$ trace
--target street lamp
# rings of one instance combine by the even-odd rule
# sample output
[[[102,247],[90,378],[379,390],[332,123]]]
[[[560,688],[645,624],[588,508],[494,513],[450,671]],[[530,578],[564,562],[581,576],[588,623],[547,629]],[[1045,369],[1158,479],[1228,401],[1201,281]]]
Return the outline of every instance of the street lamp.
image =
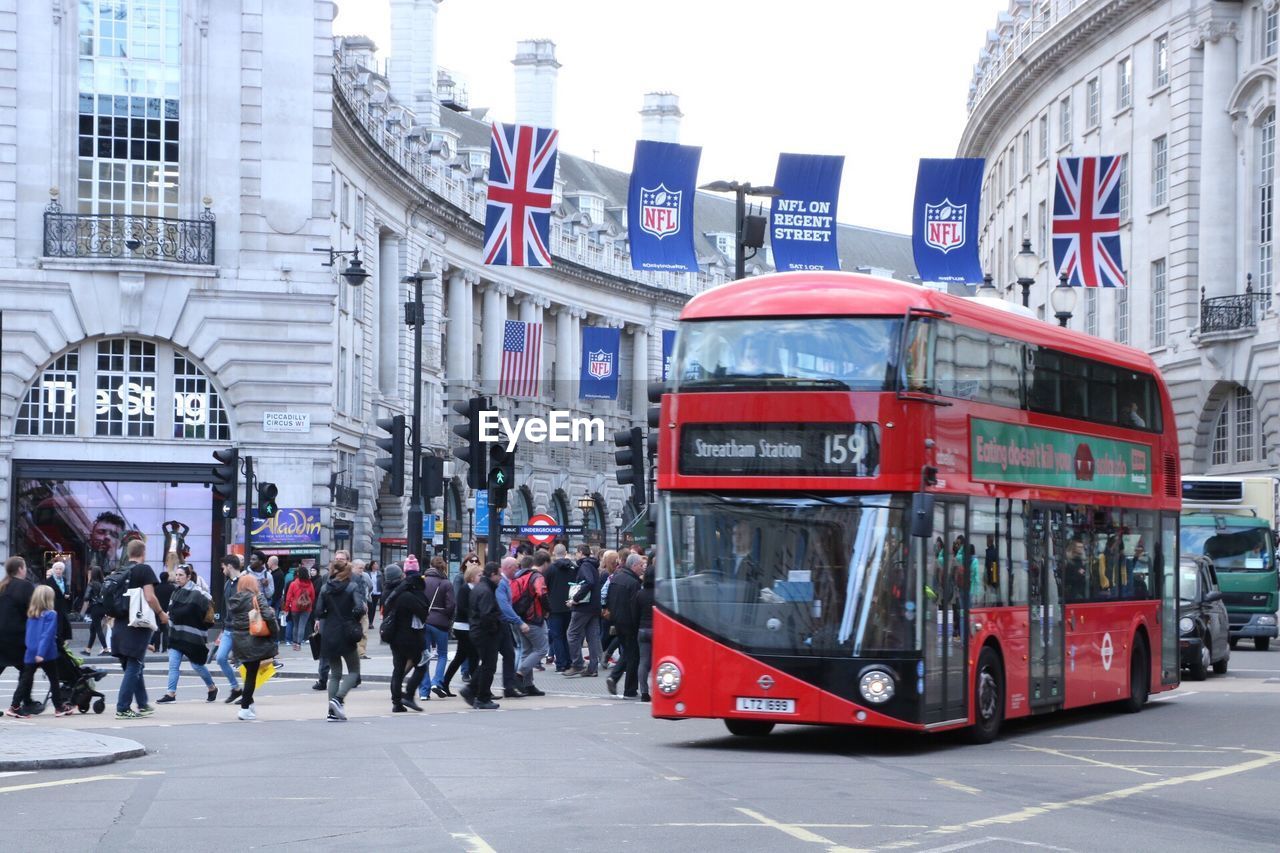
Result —
[[[1075,288],[1069,285],[1067,275],[1064,271],[1059,278],[1059,284],[1051,293],[1051,302],[1060,327],[1066,327],[1073,314],[1076,304],[1077,296]]]
[[[989,272],[983,275],[983,283],[979,287],[977,291],[977,295],[985,298],[1000,299],[999,293],[993,282],[993,277]]]
[[[745,250],[748,246],[757,250],[762,247],[766,222],[763,216],[746,216],[745,198],[749,195],[759,197],[777,197],[782,195],[782,191],[774,186],[754,186],[748,182],[716,180],[699,188],[705,190],[724,193],[733,192],[736,197],[735,280],[742,280],[745,276]],[[753,250],[752,257],[756,256]]]
[[[425,319],[421,283],[439,278],[438,273],[431,271],[429,261],[424,257],[417,272],[403,277],[402,283],[414,285],[413,301],[405,304],[406,324],[414,327],[412,417],[413,427],[410,445],[412,480],[411,496],[407,522],[408,526],[407,535],[408,553],[421,557],[422,553],[423,520],[424,512],[420,480],[422,439],[421,422],[422,356],[422,327]]]
[[[346,251],[335,250],[331,247],[312,249],[317,252],[328,252],[329,260],[321,265],[333,267],[337,258],[351,255],[351,259],[347,267],[341,274],[350,286],[359,286],[371,275],[364,268],[359,256],[359,247]]]
[[[1023,307],[1029,307],[1030,290],[1035,281],[1036,276],[1039,270],[1040,261],[1031,248],[1030,238],[1023,238],[1021,251],[1014,256],[1013,261],[1014,272],[1017,278],[1017,283],[1022,287],[1022,301]]]

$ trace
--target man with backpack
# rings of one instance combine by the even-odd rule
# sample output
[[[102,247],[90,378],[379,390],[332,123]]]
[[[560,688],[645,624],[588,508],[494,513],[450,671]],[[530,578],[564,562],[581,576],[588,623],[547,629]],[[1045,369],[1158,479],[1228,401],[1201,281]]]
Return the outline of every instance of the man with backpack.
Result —
[[[153,569],[146,562],[146,544],[142,539],[134,539],[128,545],[126,550],[127,564],[104,582],[104,599],[107,603],[108,613],[117,619],[118,623],[112,632],[112,653],[120,659],[124,674],[117,696],[116,720],[131,720],[149,716],[156,710],[149,702],[143,678],[144,661],[152,633],[152,626],[136,627],[129,625],[132,607],[128,603],[128,590],[141,590],[142,607],[149,608],[155,615],[155,622],[162,626],[168,624],[168,618],[156,596],[155,590],[158,580]],[[138,708],[135,712],[131,706],[136,699]]]
[[[533,567],[520,569],[511,581],[512,608],[524,622],[526,629],[521,632],[521,656],[516,675],[517,686],[527,696],[541,696],[546,694],[534,685],[534,669],[548,652],[548,634],[545,622],[548,609],[548,590],[544,575],[551,563],[551,556],[545,551],[539,550],[533,560]]]

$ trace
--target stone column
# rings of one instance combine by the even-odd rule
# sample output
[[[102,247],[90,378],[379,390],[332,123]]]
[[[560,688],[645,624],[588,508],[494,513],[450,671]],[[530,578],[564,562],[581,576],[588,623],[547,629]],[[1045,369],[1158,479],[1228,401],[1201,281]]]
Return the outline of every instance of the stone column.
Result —
[[[1212,19],[1200,27],[1193,37],[1204,53],[1199,201],[1200,205],[1197,265],[1199,282],[1208,297],[1232,295],[1243,291],[1243,283],[1238,281],[1236,259],[1237,231],[1236,199],[1237,157],[1231,156],[1237,149],[1237,142],[1228,108],[1230,97],[1237,80],[1237,37],[1234,23]],[[1170,168],[1169,183],[1172,197],[1173,176]]]
[[[571,310],[572,339],[571,344],[571,361],[572,367],[569,385],[569,397],[571,404],[575,407],[579,407],[580,379],[580,366],[582,362],[582,320],[587,316],[585,309],[575,308]]]
[[[483,293],[481,370],[477,382],[485,393],[496,393],[500,376],[502,343],[507,310],[506,299],[511,292],[508,287],[494,283],[486,283]]]
[[[453,389],[467,386],[473,378],[470,335],[472,306],[471,285],[470,277],[464,269],[454,267],[447,273],[448,331],[446,362],[446,382],[450,387],[451,399],[462,399]]]
[[[647,384],[649,380],[649,369],[648,328],[644,326],[632,326],[631,330],[633,341],[632,377],[628,377],[631,385],[632,415],[632,423],[645,424],[648,404],[647,393]]]
[[[578,362],[574,360],[574,325],[572,311],[568,306],[560,305],[555,308],[556,322],[556,361],[554,369],[556,400],[561,406],[570,406],[574,402],[571,385],[578,369]]]

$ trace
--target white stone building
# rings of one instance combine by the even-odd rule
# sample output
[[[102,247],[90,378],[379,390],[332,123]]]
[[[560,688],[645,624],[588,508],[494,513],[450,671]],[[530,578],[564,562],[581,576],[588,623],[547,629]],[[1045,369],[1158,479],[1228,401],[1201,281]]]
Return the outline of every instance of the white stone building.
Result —
[[[298,542],[275,547],[283,557],[327,559],[335,546],[383,559],[400,556],[408,498],[391,497],[377,458],[375,419],[408,412],[412,391],[412,330],[404,325],[405,275],[428,268],[423,355],[423,444],[428,452],[450,456],[449,402],[494,390],[506,318],[544,323],[542,398],[500,404],[507,413],[557,407],[604,416],[617,429],[645,419],[644,380],[658,375],[662,338],[688,297],[732,275],[733,203],[700,195],[697,219],[703,272],[683,275],[633,272],[626,244],[626,175],[561,152],[549,270],[484,266],[480,257],[489,130],[481,110],[468,111],[462,87],[434,61],[436,0],[393,0],[393,53],[385,76],[378,72],[369,40],[332,36],[333,3],[317,0],[241,0],[233,10],[198,0],[116,0],[85,5],[0,2],[0,475],[0,554],[21,553],[37,563],[55,551],[71,552],[78,584],[88,564],[111,562],[131,529],[155,538],[169,519],[188,524],[192,563],[207,577],[229,542],[210,490],[212,451],[232,446],[255,459],[258,479],[277,483],[283,521],[293,509]],[[583,446],[522,445],[509,522],[542,510],[573,523],[584,521],[579,499],[596,501],[584,520],[597,538],[611,541],[630,511],[613,477],[612,441]],[[580,330],[590,324],[622,329],[620,400],[606,405],[577,401]],[[515,64],[519,119],[555,126],[555,45],[534,41],[518,45]],[[844,264],[908,277],[914,272],[907,237],[842,226],[839,237]],[[468,543],[474,531],[464,470],[449,471],[449,526]],[[665,92],[646,98],[645,127],[667,139],[678,133],[678,101]],[[326,268],[327,250],[358,251],[370,279],[353,288],[338,275],[351,255]],[[751,272],[768,269],[763,252]]]
[[[1274,471],[1280,463],[1280,325],[1277,313],[1273,241],[1278,0],[1013,0],[987,35],[969,90],[969,116],[957,155],[986,158],[980,256],[1008,300],[1022,299],[1012,261],[1026,237],[1042,260],[1030,305],[1053,322],[1047,294],[1055,282],[1048,251],[1056,158],[1068,156],[1123,155],[1121,193],[1122,253],[1130,288],[1082,290],[1071,326],[1149,351],[1160,365],[1174,397],[1186,473]]]

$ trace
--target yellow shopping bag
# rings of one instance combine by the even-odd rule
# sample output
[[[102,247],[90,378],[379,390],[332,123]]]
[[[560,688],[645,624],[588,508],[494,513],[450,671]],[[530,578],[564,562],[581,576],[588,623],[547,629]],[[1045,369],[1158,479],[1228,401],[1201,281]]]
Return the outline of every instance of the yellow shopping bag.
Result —
[[[268,661],[261,664],[258,670],[255,686],[255,691],[270,679],[275,674],[275,667],[273,662]],[[238,670],[239,675],[242,682],[246,680],[246,672],[245,668],[242,664]]]

